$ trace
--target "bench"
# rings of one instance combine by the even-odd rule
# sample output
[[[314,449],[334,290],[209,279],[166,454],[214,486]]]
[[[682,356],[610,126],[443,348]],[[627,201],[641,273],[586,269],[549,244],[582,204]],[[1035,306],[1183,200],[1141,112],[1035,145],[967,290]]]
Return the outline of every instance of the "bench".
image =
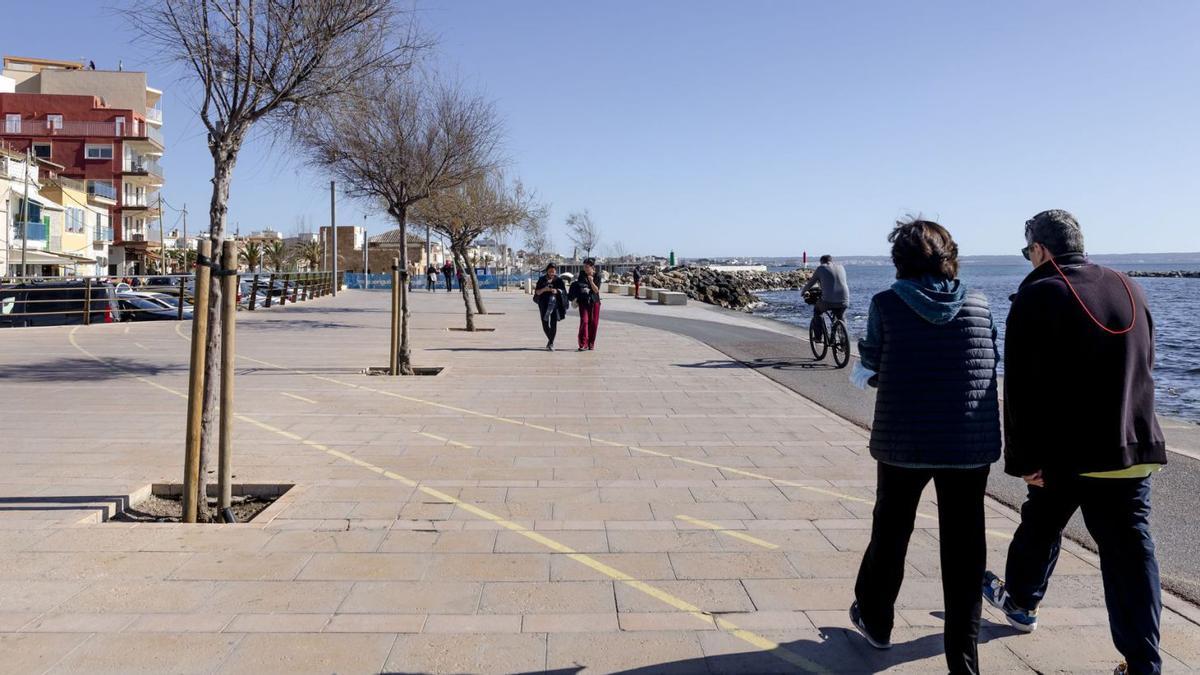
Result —
[[[656,294],[659,289],[653,289],[645,286],[641,286],[639,290],[639,297],[643,299],[650,299],[652,300],[656,298]]]
[[[659,291],[657,295],[657,300],[659,304],[666,305],[686,305],[687,301],[687,294],[682,292]]]

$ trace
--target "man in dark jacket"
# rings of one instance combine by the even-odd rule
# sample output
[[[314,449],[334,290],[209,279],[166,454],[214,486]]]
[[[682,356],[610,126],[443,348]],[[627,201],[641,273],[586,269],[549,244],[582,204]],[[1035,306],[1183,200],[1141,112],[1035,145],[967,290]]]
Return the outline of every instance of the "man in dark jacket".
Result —
[[[895,602],[903,581],[906,553],[922,492],[931,481],[936,489],[945,616],[944,641],[948,670],[955,674],[980,672],[977,645],[982,605],[977,588],[986,566],[984,496],[990,464],[999,458],[1001,446],[995,329],[985,296],[967,289],[958,278],[957,247],[947,229],[932,221],[902,220],[889,237],[897,278],[895,285],[872,298],[866,337],[859,343],[861,360],[854,379],[861,385],[874,380],[879,388],[868,449],[878,462],[876,496],[870,540],[859,570],[850,617],[856,629],[877,649],[890,647]]]
[[[447,292],[451,292],[453,289],[453,279],[455,270],[455,266],[448,257],[442,267],[442,273],[445,279],[446,288]]]
[[[563,280],[557,274],[557,266],[552,262],[546,266],[544,273],[537,281],[534,292],[534,300],[538,305],[543,329],[548,341],[546,347],[548,351],[553,351],[557,328],[557,322],[565,318],[567,303],[567,290]]]
[[[1116,673],[1160,673],[1162,664],[1158,651],[1161,604],[1158,566],[1149,527],[1150,476],[1166,463],[1166,446],[1156,418],[1152,372],[1154,360],[1153,320],[1142,288],[1118,272],[1091,263],[1085,258],[1082,232],[1075,218],[1066,211],[1051,209],[1027,221],[1025,255],[1036,268],[1021,284],[1008,315],[1005,352],[1005,472],[1022,477],[1029,486],[1021,521],[1009,549],[1005,580],[988,571],[984,581],[984,598],[1004,611],[1011,625],[1028,633],[1037,627],[1037,608],[1046,592],[1057,559],[1063,528],[1077,509],[1082,509],[1085,523],[1098,546],[1113,643],[1126,659]]]

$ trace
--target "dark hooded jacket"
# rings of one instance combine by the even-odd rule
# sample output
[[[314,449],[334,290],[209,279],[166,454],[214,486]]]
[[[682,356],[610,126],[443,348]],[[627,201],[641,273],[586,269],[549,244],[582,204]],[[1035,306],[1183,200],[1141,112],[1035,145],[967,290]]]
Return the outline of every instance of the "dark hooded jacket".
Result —
[[[967,289],[957,280],[926,279],[897,281],[892,288],[874,295],[870,309],[867,337],[858,343],[863,366],[878,373],[876,406],[869,444],[871,455],[882,462],[904,466],[948,467],[984,466],[1000,457],[1001,439],[998,396],[996,331],[985,295]]]
[[[1005,350],[1005,472],[1014,475],[1028,475],[1042,469],[1047,477],[1118,470],[1139,464],[1167,463],[1165,440],[1155,415],[1153,370],[1154,356],[1153,320],[1142,288],[1120,273],[1091,263],[1081,254],[1066,254],[1035,268],[1020,285],[1007,319]]]

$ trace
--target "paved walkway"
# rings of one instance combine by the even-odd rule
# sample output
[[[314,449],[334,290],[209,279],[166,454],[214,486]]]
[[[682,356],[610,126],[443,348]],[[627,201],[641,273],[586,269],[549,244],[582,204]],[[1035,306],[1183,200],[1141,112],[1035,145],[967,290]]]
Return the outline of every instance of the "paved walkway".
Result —
[[[848,630],[845,613],[869,525],[874,470],[859,429],[749,369],[681,367],[724,357],[690,338],[603,320],[597,352],[546,351],[527,296],[489,293],[491,332],[463,334],[460,296],[416,294],[413,337],[419,365],[446,366],[438,377],[396,379],[361,375],[364,368],[386,364],[387,294],[350,292],[295,307],[239,315],[237,482],[297,485],[252,524],[210,526],[99,523],[104,513],[151,483],[177,482],[181,471],[187,344],[175,323],[36,329],[0,332],[3,447],[0,451],[0,670],[7,672],[614,672],[936,672],[942,668],[936,519],[918,519],[891,652],[874,652]],[[1036,635],[1016,636],[989,610],[980,642],[985,672],[1101,672],[1119,660],[1109,640],[1096,564],[1073,546],[1063,556]],[[1169,673],[1200,669],[1200,627],[1168,610],[1163,631]],[[989,506],[991,565],[1001,565],[1013,512],[994,503]],[[569,346],[574,320],[561,326],[560,347]],[[606,306],[615,310],[632,299],[612,298]],[[929,493],[921,513],[936,511]]]

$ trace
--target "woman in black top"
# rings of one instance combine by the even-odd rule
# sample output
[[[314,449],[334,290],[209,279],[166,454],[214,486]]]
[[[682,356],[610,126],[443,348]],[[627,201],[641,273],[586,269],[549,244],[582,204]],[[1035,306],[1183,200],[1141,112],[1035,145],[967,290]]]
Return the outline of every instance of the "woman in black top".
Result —
[[[558,321],[565,317],[567,301],[566,294],[566,287],[562,279],[558,277],[556,265],[551,263],[546,266],[543,274],[536,283],[534,294],[534,301],[538,304],[543,330],[548,339],[547,350],[553,351]]]

